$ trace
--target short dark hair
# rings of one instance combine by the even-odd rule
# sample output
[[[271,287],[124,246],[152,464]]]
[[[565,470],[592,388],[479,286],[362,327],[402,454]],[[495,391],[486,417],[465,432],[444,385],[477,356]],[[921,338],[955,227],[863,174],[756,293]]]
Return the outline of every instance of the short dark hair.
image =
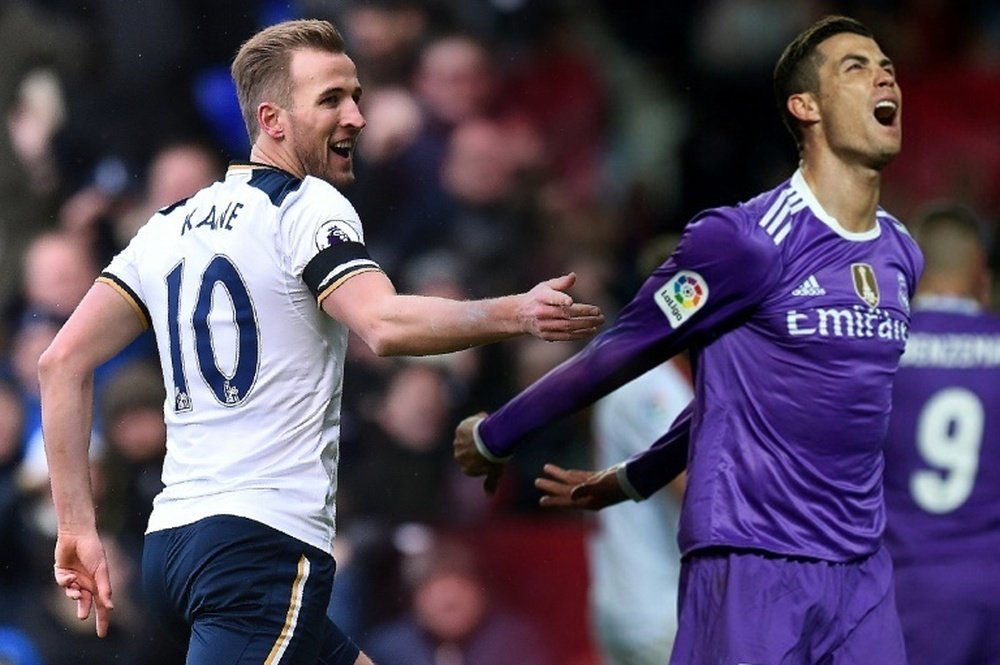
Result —
[[[851,33],[874,39],[874,34],[868,27],[855,19],[846,16],[832,15],[821,19],[803,31],[787,46],[776,64],[773,75],[774,92],[779,111],[786,127],[792,135],[797,145],[801,148],[802,136],[801,126],[787,108],[787,100],[791,95],[804,92],[817,93],[819,86],[818,71],[823,61],[817,47],[823,42],[833,36],[844,33]]]
[[[323,20],[291,20],[268,27],[255,34],[241,46],[232,64],[231,71],[236,88],[243,117],[251,143],[255,141],[259,132],[256,114],[258,106],[265,101],[272,101],[287,107],[291,102],[291,84],[290,71],[291,53],[298,49],[315,49],[337,54],[344,53],[345,44],[341,35],[331,23]]]
[[[971,209],[959,203],[948,200],[939,200],[927,203],[916,210],[909,225],[914,237],[925,253],[929,253],[937,237],[944,233],[957,234],[984,248],[989,244],[989,230]]]

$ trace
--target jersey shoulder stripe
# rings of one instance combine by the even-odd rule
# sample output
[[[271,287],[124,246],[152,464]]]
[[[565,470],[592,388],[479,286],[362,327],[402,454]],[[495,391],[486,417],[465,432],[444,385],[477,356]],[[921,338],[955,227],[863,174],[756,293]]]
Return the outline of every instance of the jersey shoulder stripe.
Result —
[[[908,237],[912,237],[912,236],[908,228],[894,216],[883,209],[880,208],[876,210],[876,218],[879,219],[888,221],[894,229]]]
[[[177,201],[158,210],[158,214],[163,215],[168,215],[176,209],[184,205],[188,201],[190,197],[186,197]]]
[[[132,288],[128,286],[125,282],[110,272],[104,271],[100,275],[96,281],[107,284],[113,288],[125,299],[135,312],[144,328],[149,328],[151,325],[151,317],[148,309]]]
[[[280,207],[287,196],[298,190],[303,181],[293,175],[273,167],[254,168],[247,184],[263,192],[267,195],[274,206]]]
[[[775,245],[780,245],[792,230],[793,216],[808,205],[801,194],[789,183],[779,190],[773,201],[759,221],[758,224],[772,240]]]

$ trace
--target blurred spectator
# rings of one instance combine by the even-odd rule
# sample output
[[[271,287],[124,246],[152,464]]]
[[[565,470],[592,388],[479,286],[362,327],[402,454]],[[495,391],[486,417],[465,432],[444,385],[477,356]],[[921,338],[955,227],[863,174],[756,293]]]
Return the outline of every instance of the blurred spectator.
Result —
[[[375,87],[406,84],[412,75],[418,56],[419,49],[431,25],[429,3],[416,0],[364,0],[349,2],[342,15],[342,20],[339,24],[343,27],[361,78],[368,86]]]
[[[42,235],[33,240],[24,255],[24,278],[23,291],[27,311],[41,311],[63,319],[68,318],[95,280],[99,271],[89,246],[79,243],[69,234],[54,231]]]
[[[11,345],[11,365],[21,387],[25,406],[25,452],[20,471],[23,481],[33,486],[48,479],[42,438],[37,366],[39,357],[98,276],[98,268],[89,246],[68,232],[54,231],[39,235],[27,249],[24,258],[23,300],[10,310],[19,318]],[[95,395],[100,396],[103,383],[115,373],[122,363],[134,358],[150,357],[152,350],[151,334],[141,337],[124,351],[101,366],[95,374]],[[99,447],[100,417],[94,420],[95,444]]]
[[[413,208],[420,199],[428,195],[423,189],[429,181],[433,183],[433,175],[424,171],[428,165],[418,163],[412,154],[413,146],[424,128],[424,113],[413,94],[405,87],[388,87],[366,92],[361,101],[361,107],[367,121],[366,129],[357,145],[355,156],[358,178],[347,192],[356,208],[365,220],[366,240],[374,257],[391,272],[390,262],[397,252],[392,238],[399,230],[398,219],[422,214]],[[440,189],[435,183],[433,191]]]
[[[147,525],[153,499],[162,488],[161,474],[166,445],[166,430],[163,413],[165,395],[161,376],[156,365],[143,361],[133,361],[123,367],[105,383],[102,391],[101,414],[105,449],[101,461],[105,500],[100,507],[100,520],[103,529],[116,535],[126,554],[138,562],[141,555],[142,538]]]
[[[114,233],[118,246],[124,247],[140,228],[158,210],[188,197],[222,177],[224,166],[218,152],[203,143],[191,139],[167,144],[158,149],[152,157],[146,170],[145,184],[139,200],[115,221]]]
[[[461,122],[494,114],[497,83],[493,62],[484,44],[470,36],[450,34],[433,39],[422,50],[412,86],[413,96],[398,92],[380,96],[376,90],[375,100],[365,102],[366,111],[391,120],[393,129],[375,130],[375,146],[371,149],[359,147],[359,178],[349,192],[365,222],[368,235],[376,243],[371,249],[373,254],[391,273],[409,257],[439,243],[449,232],[448,226],[441,220],[448,215],[449,195],[443,191],[442,172],[453,130]],[[358,146],[364,146],[369,137],[363,136]]]
[[[97,276],[97,268],[86,246],[80,244],[67,234],[54,231],[45,233],[35,238],[28,247],[23,257],[23,275],[22,298],[8,305],[8,315],[15,320],[11,334],[10,363],[21,389],[24,402],[24,461],[20,472],[33,485],[46,479],[46,469],[41,441],[41,424],[37,372],[37,362],[42,352],[52,340],[59,328],[79,302]]]
[[[688,91],[691,125],[682,147],[681,175],[684,199],[675,219],[686,220],[699,210],[733,199],[742,200],[757,191],[775,186],[795,167],[795,154],[786,149],[785,131],[775,113],[772,96],[766,93],[772,88],[772,68],[786,42],[815,18],[832,10],[817,0],[713,0],[700,4],[689,30],[692,68],[682,74],[682,84]],[[730,122],[734,109],[739,109],[739,123]]]
[[[367,122],[363,141],[359,142],[357,150],[360,158],[371,167],[386,162],[395,158],[415,141],[423,126],[423,113],[416,99],[405,87],[395,87],[377,88],[372,92],[366,94],[363,101],[364,113]]]
[[[530,259],[536,245],[532,240],[539,218],[539,203],[536,191],[525,177],[539,166],[540,152],[535,131],[525,124],[516,127],[485,119],[465,121],[455,129],[448,142],[440,173],[445,200],[438,244],[450,248],[477,272],[477,287],[483,295],[495,295],[529,278]],[[520,256],[522,260],[512,264],[513,256]]]
[[[22,453],[22,436],[24,424],[23,406],[20,399],[20,392],[13,377],[8,374],[5,369],[0,369],[0,474],[6,474],[20,461]]]
[[[628,502],[597,513],[598,525],[589,542],[588,558],[591,577],[590,610],[596,637],[607,665],[661,665],[668,661],[677,627],[676,603],[680,574],[680,552],[676,541],[684,483],[679,479],[662,492],[639,504]],[[657,367],[601,399],[594,406],[593,418],[596,466],[607,468],[644,450],[670,427],[674,419],[694,397],[690,382],[677,359]]]
[[[18,468],[18,481],[21,485],[34,491],[47,485],[48,477],[41,429],[41,410],[37,369],[38,359],[54,338],[64,320],[41,312],[32,312],[23,318],[13,340],[11,355],[11,365],[21,391],[24,421],[23,430],[23,456]]]
[[[15,271],[18,276],[17,289],[2,301],[3,318],[0,322],[0,350],[8,351],[13,336],[22,319],[41,316],[65,320],[80,301],[98,274],[98,268],[90,249],[90,245],[76,236],[58,231],[48,231],[35,234],[19,256],[20,269]]]
[[[66,199],[59,211],[59,225],[80,247],[91,247],[97,264],[103,267],[123,247],[157,210],[187,197],[221,177],[224,170],[219,152],[212,145],[193,139],[167,143],[157,149],[146,168],[141,190],[134,192],[118,179],[128,176],[109,163],[105,165],[107,173],[95,175],[93,182],[83,186]]]
[[[27,241],[40,230],[50,226],[56,207],[60,175],[54,163],[54,137],[63,120],[62,91],[64,79],[77,75],[85,52],[85,37],[74,25],[32,3],[21,0],[8,0],[0,4],[0,43],[2,50],[0,61],[0,112],[4,121],[0,136],[0,266],[0,299],[6,299],[12,294],[18,279],[16,268]]]
[[[549,161],[553,183],[574,201],[594,203],[602,196],[601,163],[606,149],[608,104],[595,52],[578,34],[568,5],[545,3],[546,9],[538,18],[537,34],[524,55],[508,75],[503,98],[509,114],[511,109],[524,114],[543,139],[544,153]]]
[[[351,471],[340,475],[341,499],[338,509],[344,523],[364,519],[390,525],[413,521],[427,522],[442,521],[451,509],[448,478],[452,470],[450,462],[451,406],[446,377],[440,368],[427,363],[406,363],[392,374],[380,400],[361,427],[356,440],[343,444],[344,466]]]
[[[139,3],[117,0],[98,0],[88,3],[66,3],[87,27],[92,57],[86,61],[86,75],[77,86],[68,88],[69,116],[62,143],[68,159],[73,160],[77,178],[74,189],[92,179],[96,166],[112,164],[129,174],[125,184],[147,163],[158,146],[179,136],[202,135],[209,131],[194,102],[193,81],[200,70],[221,60],[229,62],[240,42],[255,28],[256,3],[243,3],[236,9],[229,3],[194,3],[183,0],[161,0]]]
[[[17,104],[8,113],[7,126],[14,151],[25,173],[29,191],[43,195],[53,193],[58,186],[60,176],[55,159],[53,139],[65,120],[66,111],[59,79],[51,69],[39,69],[26,75],[20,86]]]
[[[17,484],[16,471],[23,454],[23,433],[24,419],[22,398],[13,378],[4,372],[0,376],[0,543],[4,543],[0,551],[0,595],[8,596],[12,589],[22,583],[22,571],[28,556],[24,543],[23,503],[20,489]],[[0,626],[16,618],[16,612],[5,602],[0,607]]]
[[[413,83],[414,89],[431,120],[440,129],[452,128],[463,121],[483,116],[495,111],[499,89],[495,66],[486,45],[472,36],[457,34],[452,34],[439,37],[432,41],[423,49]]]
[[[425,551],[413,554],[404,563],[404,576],[411,591],[411,607],[407,615],[375,630],[365,644],[365,650],[380,665],[549,665],[553,663],[541,634],[524,618],[494,604],[492,596],[471,550],[457,542],[436,542]]]
[[[534,485],[534,480],[546,462],[553,462],[563,467],[576,468],[589,462],[589,427],[585,417],[569,417],[532,436],[531,445],[526,447],[507,464],[497,495],[497,510],[529,515],[538,514],[540,510],[538,500],[541,495]],[[514,382],[506,396],[515,394],[543,376],[548,371],[573,355],[578,349],[569,344],[533,344],[524,339],[514,343],[513,373]],[[567,513],[566,517],[575,518],[572,514]]]

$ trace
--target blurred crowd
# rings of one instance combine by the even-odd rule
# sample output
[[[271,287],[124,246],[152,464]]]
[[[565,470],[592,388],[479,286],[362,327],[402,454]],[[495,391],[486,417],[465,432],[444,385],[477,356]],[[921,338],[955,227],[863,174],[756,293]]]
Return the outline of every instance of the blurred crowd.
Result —
[[[0,357],[0,664],[113,663],[156,665],[183,661],[144,619],[136,578],[142,538],[164,451],[163,398],[152,339],[144,336],[99,371],[95,385],[93,476],[114,574],[115,630],[100,642],[51,580],[54,528],[41,435],[35,362],[108,260],[155,211],[220,178],[228,161],[246,159],[249,148],[227,67],[241,41],[264,25],[292,17],[329,18],[343,31],[364,89],[362,106],[368,125],[356,151],[357,183],[345,193],[362,215],[368,248],[402,291],[473,298],[524,290],[539,280],[573,269],[580,278],[572,293],[613,315],[644,279],[640,266],[698,210],[735,201],[776,185],[795,170],[796,152],[775,111],[769,76],[781,47],[817,16],[846,12],[870,24],[897,67],[905,104],[904,153],[886,172],[882,204],[903,220],[927,200],[951,197],[974,210],[995,229],[1000,222],[1000,3],[969,0],[708,0],[683,2],[588,0],[258,0],[250,2],[177,0],[2,0],[0,10]],[[400,663],[587,663],[511,608],[484,581],[481,549],[460,534],[516,520],[556,519],[539,511],[532,481],[546,460],[577,468],[591,466],[587,420],[569,419],[519,455],[492,498],[451,463],[451,433],[459,417],[492,408],[577,349],[528,339],[431,359],[400,361],[373,357],[364,344],[351,344],[345,382],[336,589],[330,612],[381,665]],[[416,644],[427,633],[435,636],[431,646]]]

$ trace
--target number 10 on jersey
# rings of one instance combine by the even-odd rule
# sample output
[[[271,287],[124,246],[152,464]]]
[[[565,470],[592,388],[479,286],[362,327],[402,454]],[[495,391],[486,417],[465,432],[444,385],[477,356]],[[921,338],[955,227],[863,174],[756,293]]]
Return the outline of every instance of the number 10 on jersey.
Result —
[[[191,304],[180,302],[185,269],[185,260],[177,264],[166,277],[167,291],[167,332],[174,390],[174,412],[179,413],[191,411],[196,407],[191,397],[183,349],[193,347],[199,372],[210,392],[219,404],[226,407],[237,407],[244,403],[253,388],[259,369],[259,338],[256,311],[245,282],[230,258],[223,255],[215,255],[202,274],[191,316],[182,321],[181,314]],[[235,363],[231,373],[227,373],[220,367],[213,336],[212,310],[216,300],[217,286],[225,291],[232,315],[230,321],[223,321],[217,316],[215,324],[235,327],[237,343]]]

